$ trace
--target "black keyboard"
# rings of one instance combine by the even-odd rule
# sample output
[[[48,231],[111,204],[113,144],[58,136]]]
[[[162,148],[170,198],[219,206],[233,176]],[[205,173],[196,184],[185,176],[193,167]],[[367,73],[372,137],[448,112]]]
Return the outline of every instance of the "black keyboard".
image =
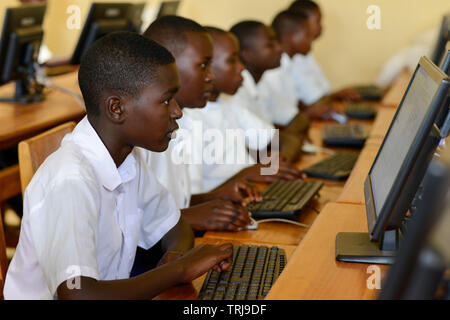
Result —
[[[381,88],[377,86],[373,85],[361,85],[363,86],[358,86],[354,87],[354,89],[362,98],[364,100],[378,101],[382,99],[384,95],[384,90]]]
[[[332,146],[351,147],[362,148],[364,145],[366,140],[369,136],[370,132],[366,127],[358,124],[345,124],[343,125],[329,125],[323,128],[322,134],[323,142],[327,145]]]
[[[375,106],[371,104],[367,103],[350,103],[345,106],[344,112],[344,114],[350,118],[363,119],[372,119],[376,116],[377,110]]]
[[[269,185],[263,192],[263,200],[260,202],[253,202],[248,204],[246,208],[252,213],[252,217],[256,219],[265,218],[275,218],[296,219],[297,215],[310,200],[316,195],[323,185],[323,182],[317,181],[278,181]]]
[[[354,153],[337,153],[319,162],[302,171],[308,175],[308,176],[313,177],[332,180],[343,180],[347,178],[350,174],[358,158],[358,154]]]
[[[223,272],[219,273],[213,270],[208,273],[198,296],[198,300],[262,300],[268,293],[272,285],[276,280],[286,265],[286,255],[284,250],[276,247],[258,246],[250,246],[243,245],[239,246],[234,246],[232,267],[230,272]]]

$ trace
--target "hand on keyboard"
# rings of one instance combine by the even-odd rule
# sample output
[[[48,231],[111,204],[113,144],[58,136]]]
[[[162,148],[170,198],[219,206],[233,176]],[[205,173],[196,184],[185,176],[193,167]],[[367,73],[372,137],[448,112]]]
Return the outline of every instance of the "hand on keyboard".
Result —
[[[229,180],[229,181],[212,191],[211,192],[215,198],[232,201],[233,202],[239,203],[244,206],[248,203],[254,201],[261,201],[262,197],[261,191],[256,187],[242,180],[234,179]]]
[[[250,223],[251,225],[250,215],[248,211],[242,206],[229,201],[217,199],[217,200],[210,201],[202,204],[190,207],[182,210],[183,216],[195,231],[236,231],[245,230]]]
[[[257,164],[251,167],[245,169],[240,172],[240,177],[247,180],[251,182],[262,183],[269,183],[274,182],[280,180],[296,180],[303,179],[304,175],[290,164],[282,160],[279,163],[279,167],[277,173],[273,175],[262,175],[261,170],[263,166],[262,164]]]
[[[353,101],[360,101],[362,100],[362,96],[355,90],[352,88],[347,88],[336,92],[331,95],[331,98],[336,100]]]
[[[182,283],[187,283],[197,278],[211,269],[213,269],[218,272],[226,271],[230,271],[233,260],[233,246],[228,243],[221,245],[200,244],[184,254],[184,255],[177,260],[179,264],[181,264],[183,272],[180,281]]]

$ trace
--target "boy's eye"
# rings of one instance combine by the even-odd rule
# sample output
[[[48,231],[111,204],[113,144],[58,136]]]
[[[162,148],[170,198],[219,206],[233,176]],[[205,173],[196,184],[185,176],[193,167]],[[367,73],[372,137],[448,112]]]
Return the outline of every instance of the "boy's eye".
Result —
[[[170,99],[165,100],[163,103],[168,106],[169,106],[172,99],[173,98],[168,98]]]

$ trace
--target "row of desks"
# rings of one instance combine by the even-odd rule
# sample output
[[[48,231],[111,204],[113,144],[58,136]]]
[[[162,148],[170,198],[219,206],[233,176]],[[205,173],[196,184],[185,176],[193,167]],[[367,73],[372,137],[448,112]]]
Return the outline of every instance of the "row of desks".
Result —
[[[286,250],[288,263],[266,298],[270,300],[327,299],[349,299],[354,300],[375,299],[379,293],[378,289],[371,290],[367,284],[373,271],[365,264],[339,262],[335,260],[335,239],[338,232],[367,232],[367,225],[363,189],[364,181],[376,156],[411,77],[410,73],[404,72],[380,104],[375,121],[362,123],[371,127],[371,136],[367,141],[350,176],[346,182],[326,181],[320,193],[320,198],[314,200],[311,205],[315,210],[308,208],[301,213],[299,221],[310,225],[309,229],[281,223],[261,223],[257,231],[244,231],[235,233],[225,232],[208,232],[201,238],[197,239],[195,243],[209,243],[214,244],[228,242],[239,244],[277,246]],[[160,295],[158,299],[195,299],[203,283],[205,275],[190,284],[174,288]],[[305,155],[296,166],[302,169],[329,156],[326,152],[313,155]],[[322,146],[320,131],[327,122],[314,122],[310,130],[310,136],[314,144]],[[381,279],[386,273],[389,267],[378,265]]]

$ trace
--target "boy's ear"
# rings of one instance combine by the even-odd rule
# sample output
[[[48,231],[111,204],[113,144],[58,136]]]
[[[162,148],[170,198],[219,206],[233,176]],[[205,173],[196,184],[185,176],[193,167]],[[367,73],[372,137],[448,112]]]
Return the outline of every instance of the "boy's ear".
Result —
[[[248,49],[241,49],[240,53],[240,57],[242,61],[245,65],[247,62],[252,60],[253,56],[252,50]]]
[[[113,122],[119,124],[123,123],[125,121],[126,117],[126,109],[124,104],[124,100],[119,96],[118,96],[112,95],[114,96],[108,96],[106,99],[106,104],[105,109],[107,117]]]

